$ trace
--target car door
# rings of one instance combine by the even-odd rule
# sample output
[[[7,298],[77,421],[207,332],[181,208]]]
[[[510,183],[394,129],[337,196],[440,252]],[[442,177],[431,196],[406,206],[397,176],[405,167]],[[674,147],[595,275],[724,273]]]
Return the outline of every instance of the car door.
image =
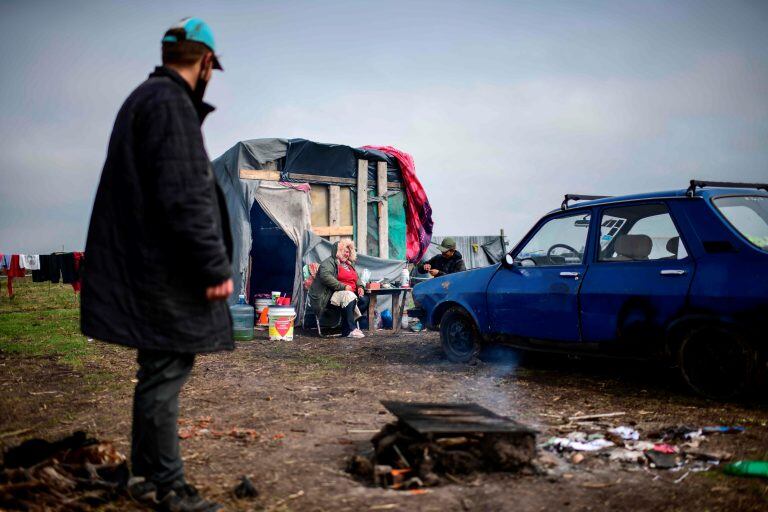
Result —
[[[594,254],[589,273],[582,285],[580,293],[582,333],[585,342],[602,342],[619,339],[645,344],[663,341],[663,329],[685,305],[695,266],[668,206],[663,202],[616,206],[605,206],[599,212],[599,237],[593,242]]]
[[[487,297],[491,333],[512,337],[561,341],[576,341],[580,340],[578,297],[579,288],[586,271],[585,259],[591,220],[590,209],[574,213],[567,213],[545,220],[513,253],[514,265],[500,267],[489,283]]]

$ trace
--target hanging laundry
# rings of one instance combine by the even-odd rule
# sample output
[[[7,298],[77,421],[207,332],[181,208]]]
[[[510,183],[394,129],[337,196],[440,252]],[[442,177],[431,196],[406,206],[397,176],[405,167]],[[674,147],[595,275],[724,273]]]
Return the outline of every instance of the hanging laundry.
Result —
[[[13,279],[19,277],[25,277],[25,271],[20,267],[19,260],[19,255],[11,255],[9,265],[6,271],[7,277],[7,288],[9,297],[12,297],[14,295],[13,286]]]
[[[85,256],[83,252],[73,252],[74,260],[75,279],[72,283],[72,286],[75,293],[79,292],[81,288],[82,280],[82,272],[84,264],[84,256]]]
[[[51,255],[38,255],[38,270],[33,270],[32,274],[33,282],[42,282],[51,281]]]
[[[33,254],[20,254],[20,266],[25,269],[30,270],[35,270],[39,269],[39,255]]]
[[[77,279],[76,274],[74,253],[64,253],[57,255],[58,260],[59,258],[62,280],[63,284],[73,284]]]
[[[9,254],[3,254],[5,255],[0,255],[0,270],[6,270],[10,268],[10,263],[11,255]]]

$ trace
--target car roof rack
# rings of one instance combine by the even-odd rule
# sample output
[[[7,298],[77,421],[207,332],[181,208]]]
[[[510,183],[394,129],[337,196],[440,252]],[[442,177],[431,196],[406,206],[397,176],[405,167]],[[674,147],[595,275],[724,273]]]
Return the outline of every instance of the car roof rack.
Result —
[[[570,201],[593,200],[607,198],[613,196],[594,195],[572,194],[566,194],[562,203],[561,204],[561,209],[565,211],[568,207],[568,202]]]
[[[690,180],[690,185],[685,193],[689,197],[693,197],[697,188],[711,187],[726,188],[740,188],[747,189],[751,188],[768,191],[768,184],[754,183],[723,182],[698,180],[692,179],[694,180]]]

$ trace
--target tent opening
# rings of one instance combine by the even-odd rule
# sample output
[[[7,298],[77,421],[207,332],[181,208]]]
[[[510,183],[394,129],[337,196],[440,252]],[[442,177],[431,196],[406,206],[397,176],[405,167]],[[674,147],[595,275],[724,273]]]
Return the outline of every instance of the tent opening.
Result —
[[[250,276],[250,300],[256,294],[268,294],[274,291],[279,291],[291,296],[294,283],[297,247],[278,225],[277,226],[267,214],[255,200],[250,212],[251,234],[251,258],[252,262]]]

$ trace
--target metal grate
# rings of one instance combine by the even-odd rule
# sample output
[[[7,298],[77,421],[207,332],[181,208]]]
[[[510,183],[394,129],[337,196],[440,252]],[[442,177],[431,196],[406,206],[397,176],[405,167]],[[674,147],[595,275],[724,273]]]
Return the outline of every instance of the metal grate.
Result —
[[[492,433],[534,434],[536,431],[511,419],[497,414],[475,403],[462,404],[456,403],[419,403],[392,401],[381,401],[382,405],[400,420],[422,435],[435,434]]]

